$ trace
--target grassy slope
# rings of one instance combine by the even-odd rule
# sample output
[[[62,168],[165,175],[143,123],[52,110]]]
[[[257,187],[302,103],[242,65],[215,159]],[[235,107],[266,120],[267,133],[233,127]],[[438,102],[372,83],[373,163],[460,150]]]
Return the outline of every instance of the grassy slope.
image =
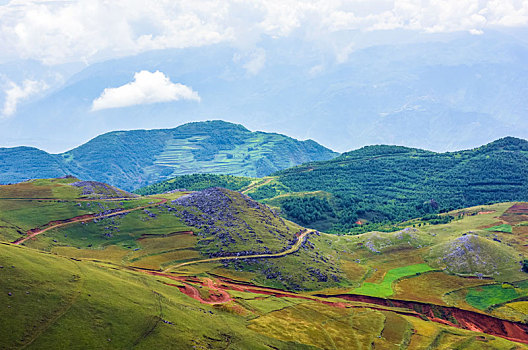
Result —
[[[0,344],[2,348],[15,348],[30,343],[29,348],[97,348],[101,349],[120,348],[167,348],[173,344],[174,348],[205,346],[221,347],[229,343],[241,348],[265,348],[264,344],[287,348],[288,344],[245,329],[245,318],[212,306],[202,305],[180,293],[178,289],[158,282],[158,278],[119,269],[111,269],[99,264],[76,262],[71,260],[40,253],[27,249],[1,245],[2,261],[6,266],[1,270],[2,280],[0,302],[2,308]]]
[[[401,278],[416,275],[433,270],[431,267],[426,264],[416,264],[395,268],[387,271],[381,283],[373,283],[367,282],[363,283],[361,287],[351,290],[355,294],[361,294],[373,296],[390,297],[393,293],[392,284]]]
[[[503,339],[489,336],[477,337],[478,333],[460,330],[396,314],[390,310],[382,311],[362,307],[349,309],[340,308],[304,300],[272,297],[250,293],[232,292],[233,301],[227,304],[214,306],[201,303],[182,294],[177,288],[165,284],[168,280],[99,263],[81,262],[38,252],[27,248],[0,244],[3,268],[1,268],[0,303],[3,309],[0,319],[0,347],[13,350],[22,346],[31,349],[54,348],[93,348],[104,349],[127,348],[147,349],[156,348],[236,348],[267,349],[271,348],[290,349],[305,349],[328,348],[328,344],[333,344],[332,348],[347,349],[352,344],[360,345],[375,342],[376,348],[389,347],[400,344],[425,347],[437,341],[446,346],[464,343],[474,348],[486,347],[492,349],[511,348],[514,344]],[[443,334],[445,339],[436,339]]]
[[[61,178],[59,179],[45,179],[33,180],[17,184],[0,186],[0,239],[7,241],[13,241],[31,229],[43,226],[51,221],[67,219],[82,215],[98,213],[105,210],[121,208],[130,208],[146,202],[142,199],[135,199],[128,193],[109,186],[90,187],[90,191],[85,192],[83,187],[71,186],[80,180],[73,178]],[[110,200],[92,201],[86,201],[86,198],[101,197],[110,199]],[[114,197],[119,198],[127,195],[130,199],[115,201],[111,200]]]

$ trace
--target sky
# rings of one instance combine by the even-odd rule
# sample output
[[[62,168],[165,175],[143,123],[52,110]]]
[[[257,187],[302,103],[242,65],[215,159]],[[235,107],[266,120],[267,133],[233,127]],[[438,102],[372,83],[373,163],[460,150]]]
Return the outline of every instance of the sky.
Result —
[[[528,0],[354,0],[350,1],[332,0],[314,0],[310,1],[290,0],[202,0],[163,0],[157,1],[149,0],[105,1],[101,0],[51,1],[13,0],[2,4],[0,8],[0,63],[16,59],[35,59],[47,65],[53,65],[70,62],[92,62],[157,49],[192,47],[224,42],[243,47],[255,46],[262,35],[277,37],[296,35],[315,40],[331,32],[354,29],[365,31],[408,29],[428,33],[466,31],[478,35],[488,28],[528,26]]]
[[[223,44],[237,49],[242,54],[232,59],[250,75],[257,75],[267,63],[267,53],[261,44],[263,39],[272,40],[291,38],[302,40],[329,52],[338,64],[346,62],[351,52],[377,42],[391,41],[392,33],[405,31],[421,38],[443,34],[463,32],[478,36],[489,30],[522,29],[528,27],[528,0],[314,0],[310,1],[292,0],[126,0],[81,0],[75,1],[43,0],[0,0],[0,121],[16,118],[20,106],[34,101],[64,84],[72,74],[98,62],[126,57],[154,50],[194,48]],[[200,92],[179,81],[174,81],[162,71],[137,70],[128,82],[118,86],[107,86],[91,103],[91,111],[182,101],[202,103]],[[355,33],[352,40],[337,40],[340,33]]]

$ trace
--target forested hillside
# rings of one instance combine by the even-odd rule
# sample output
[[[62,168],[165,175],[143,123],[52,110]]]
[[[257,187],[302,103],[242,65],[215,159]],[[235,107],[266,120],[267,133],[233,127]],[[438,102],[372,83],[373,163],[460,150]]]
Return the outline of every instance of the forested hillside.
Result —
[[[229,175],[207,174],[191,174],[189,175],[184,175],[160,182],[138,189],[135,193],[142,195],[147,195],[156,194],[178,190],[183,190],[198,191],[213,187],[222,187],[228,189],[237,191],[251,184],[254,179]]]
[[[0,149],[0,184],[16,182],[32,178],[60,177],[69,174],[85,179],[105,182],[127,190],[131,190],[179,175],[198,173],[212,173],[259,177],[306,162],[331,159],[338,154],[311,140],[301,141],[279,134],[260,132],[252,132],[241,125],[218,121],[198,122],[185,124],[173,129],[118,131],[103,134],[76,148],[61,154],[49,154],[38,149],[25,147]]]
[[[316,210],[316,219],[321,216],[333,217],[336,222],[334,229],[345,230],[357,225],[358,220],[362,223],[368,222],[399,221],[421,216],[430,213],[436,213],[464,207],[505,201],[528,200],[528,142],[521,139],[507,137],[475,149],[457,152],[439,153],[397,146],[370,146],[346,153],[330,161],[310,163],[277,173],[278,180],[293,192],[322,191],[332,194],[330,198],[318,198],[317,205],[323,212]],[[313,207],[302,198],[292,196],[281,200],[286,215],[290,217],[303,217],[303,207],[308,212],[313,211]]]

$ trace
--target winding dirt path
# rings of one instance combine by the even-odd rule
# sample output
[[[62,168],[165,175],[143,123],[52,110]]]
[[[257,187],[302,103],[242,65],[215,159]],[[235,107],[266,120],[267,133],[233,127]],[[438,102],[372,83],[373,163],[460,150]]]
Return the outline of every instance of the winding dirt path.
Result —
[[[281,252],[277,253],[244,255],[245,256],[234,256],[218,257],[198,260],[190,261],[171,266],[163,270],[163,273],[168,273],[172,270],[177,269],[181,267],[193,264],[210,262],[230,260],[246,259],[255,258],[275,258],[280,257],[296,252],[300,247],[304,241],[305,237],[310,233],[314,232],[314,230],[306,230],[297,237],[297,240],[294,245],[290,248]]]
[[[270,182],[274,179],[271,178],[267,179],[263,182],[258,182],[250,185],[244,190],[240,192],[243,194],[245,194],[251,190],[265,185],[270,183]]]
[[[63,227],[74,223],[87,221],[96,218],[104,218],[127,213],[138,210],[144,209],[150,207],[157,206],[165,203],[170,199],[155,197],[151,198],[160,200],[159,202],[153,203],[138,207],[134,208],[121,210],[102,215],[96,214],[88,214],[68,219],[57,221],[52,221],[45,225],[51,225],[44,228],[38,228],[32,229],[28,231],[26,236],[20,238],[12,242],[14,245],[19,245],[43,233],[58,227]]]

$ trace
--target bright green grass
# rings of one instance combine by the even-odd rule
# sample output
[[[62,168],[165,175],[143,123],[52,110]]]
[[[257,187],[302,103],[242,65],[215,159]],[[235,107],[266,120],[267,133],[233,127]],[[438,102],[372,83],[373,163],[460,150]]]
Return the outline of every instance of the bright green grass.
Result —
[[[522,297],[528,297],[528,280],[513,284],[517,288],[506,288],[501,284],[496,284],[470,288],[466,296],[466,301],[471,305],[478,309],[485,310],[491,306],[504,303]]]
[[[390,270],[386,273],[382,282],[380,283],[375,283],[365,282],[361,287],[353,289],[351,292],[355,294],[359,294],[372,296],[379,297],[388,297],[393,294],[392,283],[401,278],[418,274],[433,270],[435,270],[426,264],[416,264],[407,266],[395,268]]]
[[[484,230],[495,232],[501,232],[512,233],[512,226],[508,224],[502,224],[500,225],[488,228],[487,228]]]
[[[81,215],[94,213],[100,211],[95,206],[87,205],[89,203],[83,203],[79,206],[74,202],[40,201],[29,200],[25,201],[0,200],[0,222],[4,223],[2,226],[10,227],[23,233],[30,229],[44,225],[51,221],[67,219]],[[0,240],[9,241],[14,238],[10,236],[5,236],[0,230]]]

